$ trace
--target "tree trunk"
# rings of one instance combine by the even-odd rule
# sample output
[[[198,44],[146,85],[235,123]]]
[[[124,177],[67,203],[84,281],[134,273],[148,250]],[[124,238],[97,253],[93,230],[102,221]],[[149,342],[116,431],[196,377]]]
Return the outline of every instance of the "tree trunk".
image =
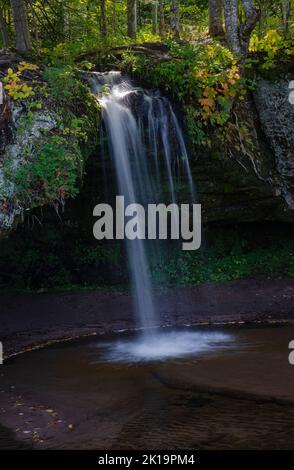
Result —
[[[111,20],[113,28],[114,28],[114,33],[116,30],[116,0],[112,0],[112,16]]]
[[[209,0],[209,34],[213,37],[217,37],[222,36],[224,35],[223,20],[223,11],[224,1],[222,0]]]
[[[288,34],[289,30],[289,24],[291,13],[291,0],[282,0],[282,6],[281,4],[282,10],[282,16],[283,26],[285,34]]]
[[[242,0],[242,4],[245,15],[245,22],[241,26],[240,31],[241,45],[241,49],[244,55],[247,55],[249,47],[251,33],[252,33],[259,19],[259,11],[254,5],[252,0]]]
[[[179,13],[179,9],[178,0],[171,0],[170,15],[170,19],[172,35],[176,38],[179,38],[180,34],[180,28]]]
[[[226,36],[229,48],[233,53],[237,55],[241,53],[241,45],[239,32],[238,9],[238,0],[224,0],[224,12],[226,31]]]
[[[4,49],[8,48],[9,46],[9,39],[5,17],[2,11],[0,9],[0,26],[2,37],[3,45]]]
[[[127,16],[128,36],[133,39],[137,38],[136,37],[137,29],[137,1],[135,0],[127,0]]]
[[[254,5],[252,0],[242,0],[242,5],[245,16],[245,21],[240,24],[239,21],[238,8],[239,0],[224,0],[224,9],[226,32],[227,41],[230,49],[234,54],[247,56],[251,34],[259,18],[259,13]]]
[[[101,35],[105,38],[107,35],[107,26],[106,7],[106,2],[105,0],[101,0],[101,4],[100,8],[101,8],[100,12],[101,14],[100,19],[100,23]]]
[[[16,41],[16,47],[17,51],[21,53],[25,53],[31,50],[32,45],[31,38],[28,25],[27,13],[25,4],[24,0],[11,0],[11,4],[14,24],[15,29]]]
[[[163,39],[165,36],[165,26],[164,9],[164,0],[159,0],[159,14],[160,18],[159,23],[159,29],[160,37]]]
[[[63,35],[65,39],[65,40],[70,38],[70,11],[67,5],[64,5],[63,8]]]
[[[158,32],[158,0],[153,0],[152,7],[152,30],[153,34],[157,34]]]

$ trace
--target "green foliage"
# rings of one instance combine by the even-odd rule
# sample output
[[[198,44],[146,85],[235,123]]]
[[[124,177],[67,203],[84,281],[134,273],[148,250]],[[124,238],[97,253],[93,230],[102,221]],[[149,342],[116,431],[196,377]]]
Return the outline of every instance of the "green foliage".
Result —
[[[21,207],[32,207],[63,200],[69,197],[74,197],[79,191],[79,185],[83,173],[84,161],[97,145],[100,114],[98,103],[82,79],[79,71],[74,66],[47,67],[43,73],[43,78],[38,66],[22,61],[17,67],[17,72],[9,69],[6,78],[6,88],[12,98],[16,100],[22,100],[25,112],[19,120],[17,131],[18,138],[21,139],[22,133],[27,141],[27,145],[22,145],[21,162],[15,167],[11,158],[6,158],[4,168],[6,178],[15,185],[16,196]],[[40,112],[52,115],[52,122],[54,126],[50,131],[43,129],[37,130],[40,135],[34,136],[31,132]],[[27,71],[37,73],[38,82],[32,78],[28,85],[22,74]]]
[[[47,223],[41,224],[37,214],[29,216],[27,225],[21,227],[7,239],[1,241],[0,262],[0,289],[24,289],[28,290],[43,289],[75,290],[87,287],[128,285],[128,271],[124,252],[120,243],[101,244],[90,238],[88,231],[84,236],[82,228],[75,222],[67,219],[63,222]],[[226,282],[243,278],[288,276],[294,278],[294,242],[288,227],[274,235],[274,228],[269,227],[268,234],[260,232],[258,228],[250,227],[240,234],[230,227],[217,230],[218,238],[215,237],[215,228],[208,237],[208,246],[196,252],[185,252],[178,250],[178,246],[164,246],[160,256],[150,260],[154,285],[192,285],[213,282]]]
[[[250,52],[255,54],[261,56],[262,60],[257,62],[259,67],[260,72],[271,70],[277,68],[282,68],[282,66],[293,64],[294,56],[294,40],[293,36],[285,37],[276,29],[271,29],[266,32],[264,36],[260,37],[255,33],[251,36],[250,47]],[[249,60],[249,66],[250,64],[250,58]]]
[[[47,67],[44,72],[44,78],[48,83],[50,91],[50,95],[55,105],[63,110],[68,111],[78,116],[82,114],[82,112],[87,110],[88,105],[92,106],[95,101],[86,84],[82,82],[80,73],[75,66],[67,65],[66,66],[54,67]],[[96,108],[98,108],[98,104],[96,104]]]
[[[191,142],[195,145],[199,146],[203,145],[208,142],[208,137],[206,133],[203,125],[198,118],[198,109],[191,105],[187,105],[185,109],[186,113],[185,118],[185,122],[188,135]]]
[[[7,239],[1,241],[0,264],[0,290],[21,290],[29,291],[37,289],[76,290],[91,286],[96,288],[100,285],[115,283],[116,277],[125,282],[127,277],[122,270],[123,265],[120,246],[116,244],[108,245],[97,244],[94,240],[89,241],[82,238],[75,224],[59,222],[42,224],[36,215],[31,215],[29,219],[29,225],[20,227],[19,231],[13,234]]]
[[[128,50],[123,52],[121,60],[119,64],[118,64],[121,70],[126,73],[130,73],[138,75],[144,75],[144,70],[147,75],[153,73],[153,66],[151,61],[149,57],[144,54],[138,54],[131,49]]]
[[[124,52],[120,66],[122,70],[144,78],[151,82],[153,86],[158,86],[173,94],[175,98],[181,102],[184,108],[187,125],[191,142],[196,145],[207,143],[209,127],[224,126],[228,121],[233,103],[236,99],[243,100],[248,88],[252,83],[242,77],[237,63],[228,49],[216,41],[212,41],[206,45],[199,44],[192,45],[187,43],[181,44],[171,40],[169,44],[171,60],[154,63],[147,55],[137,54],[131,50]]]
[[[171,253],[159,263],[154,263],[152,272],[155,283],[191,285],[213,282],[226,282],[234,280],[259,276],[294,276],[294,245],[293,241],[289,241],[283,246],[278,246],[271,244],[266,247],[256,247],[250,250],[246,249],[246,246],[237,243],[231,250],[227,251],[223,245],[211,247],[209,250],[202,250],[198,252],[183,252],[172,256]]]
[[[35,94],[32,86],[28,85],[25,81],[22,80],[22,75],[23,71],[28,70],[36,70],[39,68],[35,64],[31,64],[23,61],[18,64],[16,72],[12,68],[8,68],[7,73],[3,80],[5,84],[4,88],[10,97],[14,100],[23,100],[31,97]]]
[[[80,142],[82,151],[85,157],[89,154],[89,149],[97,143],[97,131],[99,126],[100,112],[99,104],[90,91],[88,86],[82,80],[81,72],[74,66],[66,65],[68,66],[51,67],[47,67],[44,72],[44,78],[48,84],[49,90],[49,98],[51,101],[51,106],[60,114],[60,133],[74,142]]]
[[[18,167],[15,177],[18,197],[23,201],[31,202],[31,206],[75,196],[78,192],[77,179],[81,174],[82,164],[82,158],[78,147],[73,145],[69,146],[66,140],[62,136],[53,135],[44,141],[42,139],[39,145],[36,149],[36,154],[30,164],[25,164]]]

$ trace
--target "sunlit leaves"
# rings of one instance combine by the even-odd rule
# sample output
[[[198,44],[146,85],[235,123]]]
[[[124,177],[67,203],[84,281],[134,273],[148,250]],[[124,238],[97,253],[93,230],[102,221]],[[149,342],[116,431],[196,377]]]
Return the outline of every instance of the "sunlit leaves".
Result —
[[[22,73],[27,70],[32,71],[36,71],[39,66],[23,61],[17,65],[17,70],[15,71],[11,68],[8,69],[5,78],[4,76],[5,89],[10,97],[14,100],[19,100],[28,98],[34,95],[34,92],[32,86],[22,80],[21,77]]]
[[[290,58],[294,56],[294,45],[293,40],[283,37],[276,29],[272,29],[268,31],[263,37],[259,37],[256,33],[251,36],[250,45],[250,52],[255,53],[262,54],[263,60],[261,65],[261,69],[265,70],[269,70],[275,67],[282,57],[286,58]]]

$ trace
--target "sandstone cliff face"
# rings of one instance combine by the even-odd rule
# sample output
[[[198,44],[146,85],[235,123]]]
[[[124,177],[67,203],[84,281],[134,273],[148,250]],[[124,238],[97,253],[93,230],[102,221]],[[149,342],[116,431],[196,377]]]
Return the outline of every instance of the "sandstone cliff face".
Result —
[[[190,149],[191,164],[198,192],[198,196],[202,205],[204,221],[209,222],[217,221],[234,222],[260,221],[264,220],[294,222],[294,106],[289,98],[290,94],[289,81],[284,79],[276,82],[260,81],[252,98],[236,105],[233,110],[230,122],[222,129],[217,130],[212,137],[212,149]],[[14,175],[18,166],[23,162],[25,148],[26,159],[29,152],[33,155],[35,142],[40,140],[44,128],[48,131],[56,126],[56,118],[51,112],[44,110],[27,123],[23,132],[18,132],[24,111],[20,109],[9,109],[6,102],[1,107],[2,119],[1,124],[0,187],[0,233],[7,234],[27,208],[20,205],[15,195]],[[102,181],[103,177],[102,173],[91,178],[96,189]],[[89,187],[81,191],[89,191]]]
[[[254,97],[262,129],[275,159],[276,179],[277,184],[280,184],[281,190],[284,197],[287,208],[292,211],[294,210],[294,104],[291,99],[290,92],[291,81],[282,80],[274,83],[264,81],[260,81]]]
[[[36,144],[39,143],[44,131],[50,131],[56,127],[58,116],[47,110],[35,114],[32,119],[27,120],[25,107],[19,106],[13,106],[6,96],[5,103],[9,110],[4,117],[3,122],[4,131],[1,136],[0,173],[0,235],[8,232],[14,225],[18,217],[22,217],[27,208],[19,199],[17,192],[16,176],[18,167],[27,164],[28,158],[33,159]]]
[[[294,107],[290,101],[289,81],[282,80],[277,82],[259,81],[252,99],[236,106],[233,110],[231,120],[224,129],[215,133],[212,137],[212,150],[196,153],[192,159],[194,176],[198,186],[199,197],[203,205],[204,217],[205,221],[256,221],[265,220],[294,222]]]

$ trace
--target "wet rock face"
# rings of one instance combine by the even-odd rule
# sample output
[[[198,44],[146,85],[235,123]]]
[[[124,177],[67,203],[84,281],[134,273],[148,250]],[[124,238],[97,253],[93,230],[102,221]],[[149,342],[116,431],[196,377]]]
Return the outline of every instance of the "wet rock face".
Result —
[[[294,222],[294,105],[291,99],[291,89],[287,80],[272,82],[260,80],[252,100],[237,104],[233,110],[230,122],[223,128],[215,132],[211,139],[212,149],[189,149],[190,159],[199,199],[202,205],[203,218],[205,222],[223,221],[228,222],[275,221]],[[17,167],[23,160],[21,154],[24,147],[32,151],[35,142],[41,138],[41,129],[51,130],[56,124],[56,117],[45,110],[37,114],[34,120],[18,136],[16,130],[22,114],[20,108],[9,112],[7,117],[14,125],[9,124],[9,129],[16,129],[10,137],[6,130],[3,134],[8,139],[5,143],[5,160],[9,165],[9,174],[13,173]],[[5,176],[3,155],[0,154],[0,235],[14,226],[15,219],[22,213],[24,208],[20,207],[15,197],[15,189],[13,178],[9,181]],[[99,168],[92,172],[93,180],[81,191],[86,199],[89,191],[97,196],[97,187],[103,187],[103,170]],[[70,205],[74,213],[80,205],[74,200]],[[7,126],[7,120],[3,125]],[[0,139],[4,146],[4,141]]]
[[[289,81],[269,82],[261,80],[258,84],[257,89],[253,95],[253,99],[248,99],[241,104],[236,103],[229,123],[219,131],[215,131],[211,138],[212,144],[212,150],[205,153],[194,151],[190,152],[192,160],[193,171],[203,209],[204,221],[235,221],[239,222],[264,220],[294,222],[294,106],[291,99],[291,83],[289,89]]]
[[[42,137],[42,132],[45,130],[49,131],[56,126],[57,118],[58,117],[49,112],[44,112],[36,113],[33,119],[25,124],[22,123],[26,116],[25,108],[12,106],[10,111],[11,117],[9,127],[11,135],[10,139],[3,143],[3,149],[0,166],[0,237],[13,228],[16,218],[23,214],[24,208],[18,200],[17,195],[17,188],[14,180],[16,172],[19,166],[25,164],[28,155],[33,155],[35,145]]]
[[[285,80],[273,83],[264,81],[259,81],[254,98],[258,112],[261,125],[276,159],[276,164],[278,172],[285,177],[294,176],[294,104],[291,103],[291,90],[289,81]]]
[[[282,194],[289,209],[294,211],[294,103],[291,95],[293,82],[287,80],[283,80],[276,82],[270,82],[262,80],[258,84],[254,97],[257,110],[261,126],[267,141],[275,159],[276,179],[279,183]]]

